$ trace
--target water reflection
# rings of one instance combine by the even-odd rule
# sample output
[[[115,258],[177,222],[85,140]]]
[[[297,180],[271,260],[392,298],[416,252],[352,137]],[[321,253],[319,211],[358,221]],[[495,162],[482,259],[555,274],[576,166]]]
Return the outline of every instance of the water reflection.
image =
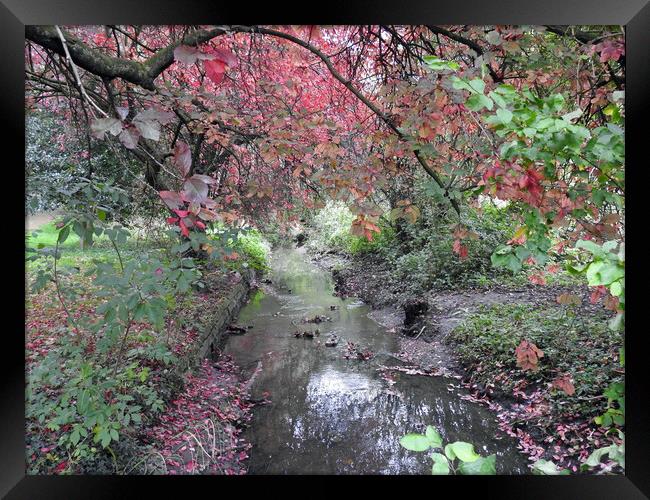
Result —
[[[464,440],[473,442],[480,453],[497,453],[498,473],[521,473],[526,471],[524,458],[517,453],[514,442],[508,438],[496,439],[499,434],[492,414],[482,407],[462,400],[447,390],[448,379],[410,376],[396,372],[394,385],[387,384],[377,369],[382,359],[397,350],[396,337],[368,317],[369,308],[357,299],[342,300],[332,296],[332,285],[328,275],[309,263],[300,250],[288,249],[276,253],[273,260],[272,286],[263,294],[258,293],[240,313],[240,323],[255,325],[247,334],[230,338],[226,351],[242,366],[252,366],[262,359],[262,369],[252,387],[254,397],[268,391],[273,404],[256,408],[252,425],[245,437],[253,443],[249,467],[249,473],[354,473],[379,474],[430,473],[430,462],[423,455],[406,451],[399,446],[399,438],[408,431],[421,430],[428,424],[436,425],[446,441]],[[343,359],[346,341],[351,341],[376,353],[372,360],[364,362]],[[296,322],[303,329],[318,327],[322,334],[314,340],[293,337]],[[298,323],[303,318],[317,314],[328,316],[333,320],[316,325]],[[342,337],[336,348],[324,347],[324,341],[330,331]]]

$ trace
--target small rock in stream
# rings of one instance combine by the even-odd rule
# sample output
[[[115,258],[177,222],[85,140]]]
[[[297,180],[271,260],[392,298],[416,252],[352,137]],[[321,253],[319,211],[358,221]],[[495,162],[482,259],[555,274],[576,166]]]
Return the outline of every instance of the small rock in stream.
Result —
[[[333,335],[328,338],[329,339],[325,342],[325,346],[328,347],[334,347],[338,344],[339,340],[337,336]]]

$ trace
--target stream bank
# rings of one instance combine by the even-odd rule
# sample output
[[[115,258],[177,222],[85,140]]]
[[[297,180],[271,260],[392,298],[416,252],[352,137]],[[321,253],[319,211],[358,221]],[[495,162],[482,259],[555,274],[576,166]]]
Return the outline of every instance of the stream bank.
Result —
[[[142,445],[127,451],[121,459],[124,473],[177,475],[186,474],[216,474],[237,475],[246,473],[245,462],[250,445],[239,437],[250,418],[254,402],[250,400],[247,383],[241,376],[239,367],[227,356],[220,355],[230,335],[241,333],[234,324],[241,307],[247,302],[250,291],[256,287],[256,272],[244,268],[242,272],[218,273],[205,273],[203,291],[195,293],[192,299],[193,306],[184,310],[183,322],[191,326],[191,333],[183,344],[175,349],[177,360],[173,370],[164,370],[157,383],[159,392],[166,401],[165,411],[141,431],[139,437]]]
[[[398,319],[391,330],[399,337],[399,359],[421,369],[457,377],[470,394],[464,398],[485,405],[497,415],[500,430],[517,439],[517,448],[528,456],[531,462],[543,458],[575,472],[579,471],[580,465],[594,450],[617,442],[605,429],[595,424],[593,420],[607,409],[602,394],[610,384],[621,382],[624,370],[619,368],[617,349],[623,345],[622,339],[607,330],[608,313],[585,285],[507,285],[496,281],[484,287],[466,287],[460,290],[430,290],[421,294],[412,293],[407,283],[396,282],[391,266],[377,254],[367,253],[351,256],[331,251],[312,252],[312,259],[322,268],[332,272],[339,297],[358,296],[376,310],[375,314],[385,315],[389,311]],[[547,351],[542,376],[524,372],[515,365],[514,349],[520,340],[510,346],[519,335],[536,340]],[[493,342],[489,332],[500,324],[504,331],[520,323],[522,331],[509,340],[499,332],[494,333],[502,339]],[[569,393],[561,392],[547,375],[551,371],[557,375],[570,374]],[[573,296],[580,304],[576,307],[563,307],[556,302],[561,294]],[[504,348],[512,353],[503,357]]]

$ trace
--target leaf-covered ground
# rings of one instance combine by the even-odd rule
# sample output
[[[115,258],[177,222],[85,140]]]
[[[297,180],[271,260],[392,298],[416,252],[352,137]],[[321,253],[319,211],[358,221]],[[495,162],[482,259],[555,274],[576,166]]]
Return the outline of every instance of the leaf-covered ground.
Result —
[[[497,412],[501,429],[520,440],[520,449],[532,459],[546,459],[577,472],[590,453],[615,441],[615,433],[607,434],[607,429],[595,424],[594,419],[605,412],[608,399],[602,395],[611,383],[622,382],[624,373],[619,362],[619,350],[623,343],[622,335],[607,328],[607,313],[571,310],[559,305],[534,306],[523,304],[482,306],[456,327],[445,341],[452,346],[466,369],[466,386],[473,390],[473,399],[488,405]],[[523,342],[532,343],[543,356],[536,359],[536,366],[523,370],[521,359],[512,355]]]
[[[111,457],[108,451],[101,451],[88,462],[73,461],[59,441],[61,434],[69,431],[69,426],[51,431],[47,421],[28,417],[26,423],[27,430],[26,457],[28,472],[33,474],[102,473],[181,473],[238,474],[243,472],[247,446],[238,439],[241,427],[249,417],[251,404],[247,402],[244,385],[239,380],[237,367],[225,358],[214,364],[206,360],[194,373],[175,374],[174,366],[161,361],[146,359],[141,362],[151,370],[146,382],[156,389],[166,404],[161,414],[144,414],[141,424],[133,424],[120,435],[119,443],[112,447],[116,457]],[[57,298],[54,286],[50,284],[38,294],[28,293],[26,304],[25,354],[27,376],[39,366],[50,352],[66,342],[75,342],[73,330],[67,326],[67,315]],[[204,313],[224,298],[231,286],[233,277],[231,273],[212,272],[204,277],[206,289],[192,297],[193,307],[188,307],[173,321],[174,314],[169,314],[163,333],[170,350],[178,360],[182,360],[194,350],[199,331],[211,317]],[[69,278],[81,293],[76,300],[65,302],[73,319],[92,319],[101,300],[91,295],[92,279],[79,273]],[[60,385],[28,386],[27,415],[34,404],[53,404],[60,395]],[[128,347],[134,349],[146,345],[146,336],[139,336],[140,332],[152,330],[146,322],[134,324]],[[89,337],[85,343],[88,356],[94,352],[94,342]]]

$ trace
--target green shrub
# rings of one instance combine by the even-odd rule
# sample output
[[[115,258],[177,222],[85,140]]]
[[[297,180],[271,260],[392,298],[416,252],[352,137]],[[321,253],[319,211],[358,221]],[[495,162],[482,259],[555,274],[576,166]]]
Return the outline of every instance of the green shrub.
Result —
[[[251,229],[244,232],[239,233],[236,240],[233,245],[234,249],[245,257],[245,262],[253,269],[262,271],[268,269],[268,261],[270,250],[270,244],[264,239],[259,231],[255,229]]]
[[[311,222],[312,233],[310,242],[310,246],[320,249],[331,248],[351,254],[358,254],[376,251],[390,246],[394,239],[395,233],[391,226],[381,219],[378,224],[381,229],[381,233],[375,236],[373,240],[369,241],[365,238],[356,236],[350,233],[352,222],[356,218],[344,203],[337,201],[328,201],[325,207],[316,214]]]

